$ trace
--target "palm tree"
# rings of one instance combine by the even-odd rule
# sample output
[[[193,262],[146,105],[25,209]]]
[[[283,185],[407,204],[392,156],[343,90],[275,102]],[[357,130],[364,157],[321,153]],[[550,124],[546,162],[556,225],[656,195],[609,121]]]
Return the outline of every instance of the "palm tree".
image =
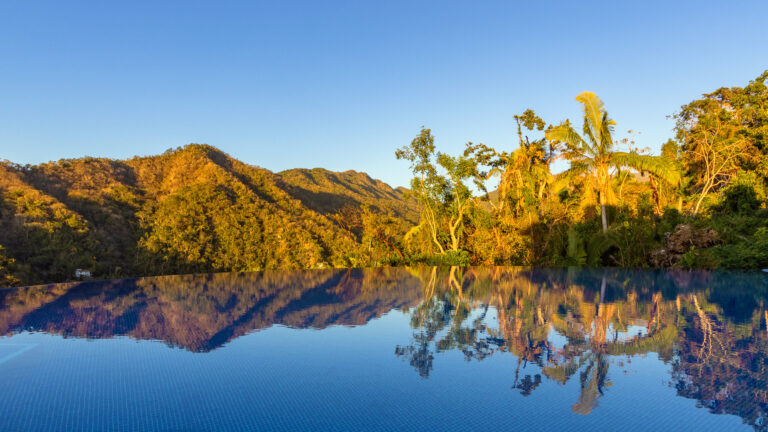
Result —
[[[561,174],[561,178],[582,178],[587,189],[585,195],[592,196],[596,190],[599,195],[603,233],[606,233],[608,228],[605,205],[615,203],[615,196],[611,184],[611,180],[616,170],[622,167],[628,167],[641,171],[646,171],[673,184],[677,183],[680,177],[679,173],[670,162],[661,157],[613,151],[614,143],[612,136],[615,122],[609,118],[600,98],[594,92],[584,91],[575,98],[583,105],[584,113],[583,136],[577,133],[568,120],[546,132],[547,140],[566,144],[562,155],[570,161],[570,168]]]

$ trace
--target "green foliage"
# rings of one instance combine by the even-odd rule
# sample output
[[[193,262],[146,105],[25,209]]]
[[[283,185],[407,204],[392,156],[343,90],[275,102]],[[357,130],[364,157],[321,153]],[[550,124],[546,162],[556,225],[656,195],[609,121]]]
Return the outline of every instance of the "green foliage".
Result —
[[[571,266],[591,266],[589,267],[602,266],[606,261],[605,256],[611,249],[616,247],[616,242],[614,233],[603,234],[593,223],[587,223],[585,224],[577,224],[570,227],[567,232],[567,247],[565,260],[563,264]]]
[[[657,240],[655,223],[651,219],[642,217],[635,217],[624,221],[613,228],[608,235],[611,240],[610,246],[615,246],[616,250],[611,257],[613,265],[634,268],[647,266],[648,257],[653,250],[661,246]]]
[[[681,144],[680,155],[688,179],[686,191],[693,196],[692,211],[697,214],[709,198],[710,193],[716,193],[727,187],[740,172],[752,172],[757,175],[758,183],[764,186],[768,177],[766,158],[768,154],[768,88],[766,84],[768,70],[744,87],[721,88],[683,106],[675,116],[677,139]],[[710,200],[714,205],[718,200]]]
[[[684,222],[683,216],[677,209],[668,207],[665,210],[661,218],[656,225],[657,229],[657,233],[668,233],[673,231],[676,227]]]
[[[289,188],[271,172],[236,161],[210,146],[191,145],[158,156],[119,161],[89,158],[62,161],[34,166],[0,165],[0,242],[16,260],[14,272],[24,284],[72,280],[77,268],[89,270],[97,278],[193,272],[349,266],[348,254],[359,247],[328,216],[316,213],[288,193]],[[382,191],[405,208],[411,205],[382,186]]]
[[[194,144],[151,157],[138,157],[123,161],[95,158],[70,159],[33,166],[0,162],[0,285],[30,284],[74,279],[75,269],[88,269],[98,278],[195,272],[242,271],[283,268],[372,267],[418,263],[458,266],[471,264],[584,266],[750,268],[766,267],[768,216],[768,70],[744,87],[721,88],[683,106],[676,116],[676,139],[665,142],[658,157],[634,147],[633,139],[614,140],[615,124],[597,95],[587,91],[576,96],[584,111],[580,129],[567,121],[552,127],[530,109],[515,117],[518,139],[517,148],[501,150],[469,142],[461,155],[438,152],[431,130],[423,127],[410,144],[395,151],[397,159],[409,161],[413,176],[410,190],[392,188],[361,173],[295,169],[276,174],[238,161],[210,146]],[[550,164],[559,158],[570,162],[564,173],[554,174]],[[619,143],[629,144],[628,151],[616,151]]]
[[[14,286],[18,285],[20,282],[13,274],[14,267],[15,261],[7,256],[4,248],[0,245],[0,288]]]
[[[679,180],[679,174],[675,166],[665,158],[639,154],[635,152],[617,152],[613,150],[615,143],[612,136],[614,131],[615,122],[610,119],[602,101],[594,93],[586,91],[578,95],[576,100],[583,104],[584,114],[583,136],[579,135],[568,120],[547,131],[546,137],[550,140],[564,145],[563,156],[570,161],[571,167],[559,176],[572,181],[579,179],[585,189],[583,195],[584,205],[594,204],[595,193],[600,199],[603,233],[607,233],[608,229],[606,206],[616,204],[616,198],[612,180],[621,167],[629,167],[641,172],[648,172],[675,185]]]
[[[711,253],[717,260],[717,265],[719,268],[732,269],[749,268],[753,269],[768,268],[768,227],[761,227],[756,230],[754,234],[745,239],[744,241],[733,244],[724,245],[712,248]]]
[[[747,214],[752,214],[765,204],[766,200],[766,187],[760,180],[755,172],[740,172],[735,176],[730,185],[723,189],[721,202],[712,209],[720,213]]]
[[[722,210],[735,213],[742,214],[754,212],[760,207],[761,203],[757,198],[757,194],[754,187],[748,184],[735,184],[724,190],[723,197]]]
[[[683,254],[678,264],[679,267],[688,269],[701,268],[718,268],[718,263],[710,251],[704,250],[696,250],[693,246],[684,254]]]
[[[412,264],[423,264],[431,266],[437,266],[441,267],[452,266],[465,267],[471,265],[470,257],[468,252],[463,250],[456,251],[447,251],[446,253],[437,255],[417,255],[412,257],[409,261]]]
[[[413,224],[418,223],[420,209],[416,199],[406,199],[407,190],[403,188],[393,188],[381,181],[373,179],[364,173],[354,171],[334,172],[319,168],[313,169],[294,169],[283,171],[278,174],[280,182],[291,196],[299,199],[304,206],[324,215],[333,215],[345,208],[358,208],[364,205],[369,207],[372,211],[393,216]]]
[[[584,266],[587,262],[587,254],[583,239],[579,237],[578,231],[572,225],[567,232],[567,253],[566,257],[567,259],[566,263],[570,265],[579,266]]]
[[[422,206],[421,222],[419,226],[427,230],[431,239],[430,249],[436,246],[436,253],[444,254],[448,251],[459,251],[465,226],[465,218],[476,200],[466,182],[474,181],[477,186],[482,188],[481,176],[478,170],[478,162],[469,153],[456,157],[443,153],[437,152],[430,129],[422,128],[418,136],[413,139],[410,145],[397,150],[396,155],[397,159],[408,160],[411,164],[410,168],[414,176],[411,182],[411,192]]]
[[[167,272],[180,273],[218,271],[253,271],[268,268],[293,268],[317,266],[325,258],[322,245],[314,241],[308,233],[289,225],[285,226],[274,220],[262,203],[246,189],[233,190],[222,186],[201,184],[183,188],[163,200],[147,221],[146,233],[139,244],[151,256],[159,258],[159,262],[151,264],[164,268]]]

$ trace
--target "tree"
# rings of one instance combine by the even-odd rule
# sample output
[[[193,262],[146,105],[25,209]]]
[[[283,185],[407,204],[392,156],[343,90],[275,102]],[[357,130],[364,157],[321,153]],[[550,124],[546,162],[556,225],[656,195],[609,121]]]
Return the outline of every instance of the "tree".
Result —
[[[699,214],[702,203],[709,194],[725,188],[740,170],[758,170],[765,179],[768,174],[768,165],[764,157],[768,151],[768,87],[764,84],[768,76],[768,70],[746,87],[721,88],[682,107],[680,112],[675,115],[677,139],[681,144],[683,162],[688,175],[692,178],[689,191],[699,195],[693,207],[693,215]]]
[[[500,151],[482,144],[469,144],[464,155],[473,155],[478,164],[489,169],[487,173],[479,173],[486,179],[499,175],[499,184],[497,190],[497,205],[489,200],[494,211],[492,216],[496,223],[492,229],[497,249],[506,249],[512,244],[528,238],[531,242],[523,240],[526,246],[528,262],[535,260],[537,245],[536,224],[541,220],[547,208],[546,204],[551,192],[552,178],[550,164],[556,157],[556,146],[543,137],[531,140],[527,134],[543,131],[547,124],[532,110],[527,108],[521,115],[514,115],[519,142],[518,148],[512,151]]]
[[[440,254],[445,254],[446,248],[440,239],[441,233],[447,232],[449,250],[455,252],[459,250],[466,215],[474,201],[471,190],[465,183],[469,180],[474,180],[478,186],[482,187],[481,177],[477,169],[477,161],[467,154],[456,157],[435,151],[434,138],[431,134],[430,129],[422,128],[420,134],[407,146],[396,151],[396,158],[410,161],[414,177],[411,182],[412,193],[422,205],[422,222],[416,229],[427,226],[430,232],[430,237]]]
[[[472,158],[465,156],[454,157],[443,153],[438,153],[437,161],[446,173],[447,177],[447,183],[451,186],[446,190],[450,193],[444,196],[447,212],[448,219],[447,223],[450,239],[450,250],[454,252],[459,251],[459,245],[463,229],[464,219],[474,200],[471,190],[464,182],[470,179],[475,179],[479,182],[479,178],[476,161]]]
[[[682,173],[684,172],[681,155],[681,148],[675,140],[670,139],[661,146],[661,156],[674,166],[677,171],[682,174],[679,184],[673,185],[666,182],[657,186],[652,183],[653,188],[658,188],[659,200],[667,205],[674,199],[677,211],[682,213],[683,192],[687,184],[690,179],[684,177]]]
[[[445,195],[447,185],[444,179],[438,175],[433,159],[435,154],[434,138],[430,129],[422,128],[418,136],[413,139],[410,145],[397,150],[395,157],[399,160],[403,159],[411,162],[411,169],[414,175],[411,181],[411,192],[421,205],[421,224],[417,227],[427,226],[432,241],[437,248],[440,254],[444,254],[445,250],[438,238],[441,197]]]
[[[406,259],[398,239],[402,237],[404,224],[402,220],[390,215],[382,214],[371,209],[369,205],[363,204],[358,208],[347,206],[342,208],[335,214],[329,217],[340,226],[353,242],[359,245],[361,253],[361,261],[353,264],[361,264],[365,266],[380,266],[386,264],[391,264],[394,259],[394,252],[402,263]]]
[[[610,182],[615,170],[621,167],[627,167],[649,172],[672,183],[679,181],[679,174],[668,161],[660,157],[613,151],[614,143],[612,136],[615,122],[609,118],[601,100],[593,92],[585,91],[578,95],[576,100],[582,104],[584,112],[583,136],[579,135],[568,120],[546,132],[546,138],[555,142],[562,142],[565,146],[563,156],[570,161],[571,166],[562,176],[568,178],[581,178],[585,181],[586,195],[598,192],[601,211],[602,227],[604,234],[608,229],[606,205],[615,202],[615,195]]]
[[[500,175],[498,190],[499,198],[498,211],[503,214],[508,213],[515,217],[537,210],[543,199],[551,180],[550,164],[555,158],[555,147],[545,139],[531,141],[528,136],[523,134],[523,128],[531,132],[543,130],[546,124],[533,110],[528,109],[521,115],[515,115],[519,145],[518,149],[511,152],[499,152],[482,144],[474,145],[468,145],[465,155],[475,154],[478,162],[491,168],[485,178]]]
[[[5,287],[16,286],[21,282],[16,278],[14,277],[11,271],[11,268],[14,264],[14,259],[7,257],[5,250],[1,245],[0,247],[0,288]]]

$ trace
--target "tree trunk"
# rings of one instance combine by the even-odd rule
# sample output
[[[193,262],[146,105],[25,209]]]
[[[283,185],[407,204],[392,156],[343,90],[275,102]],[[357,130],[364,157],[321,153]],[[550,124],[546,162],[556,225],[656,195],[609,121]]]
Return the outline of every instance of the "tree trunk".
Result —
[[[601,214],[602,226],[603,234],[606,234],[608,230],[608,227],[606,211],[606,205],[605,188],[599,190],[599,197],[601,209]]]
[[[536,249],[535,232],[532,221],[532,215],[530,211],[529,211],[528,215],[529,225],[529,229],[531,237],[531,246],[530,250],[529,263],[533,262],[535,258],[536,254]]]
[[[701,203],[702,203],[705,196],[705,195],[703,192],[697,201],[693,211],[693,215],[695,218],[698,214]]]
[[[401,259],[405,259],[404,255],[400,249],[393,244],[387,240],[386,236],[382,235],[383,236],[377,236],[380,240],[386,244],[389,248],[397,252],[401,258]]]
[[[708,193],[712,187],[713,183],[711,183],[713,182],[708,180],[705,184],[703,188],[700,196],[696,203],[696,204],[693,211],[693,216],[695,217],[697,216],[700,209],[700,207],[705,197]]]
[[[654,211],[657,215],[661,215],[662,211],[660,200],[660,196],[659,191],[654,181],[653,175],[649,175],[649,183],[652,189],[652,195],[654,202]]]
[[[604,234],[606,234],[608,230],[607,218],[606,211],[606,206],[604,200],[604,199],[601,195],[601,211],[602,229]]]
[[[444,247],[440,243],[437,238],[437,223],[434,217],[434,213],[430,210],[432,209],[424,208],[427,213],[427,222],[429,226],[431,235],[433,241],[438,247],[440,255],[445,253]]]
[[[458,211],[458,215],[454,223],[453,219],[449,219],[449,232],[451,239],[451,250],[455,252],[459,250],[459,239],[456,233],[460,225],[463,220],[463,214],[464,208],[459,204]]]
[[[458,250],[458,239],[455,234],[455,230],[452,226],[450,230],[451,242],[451,251],[455,252],[456,251]]]

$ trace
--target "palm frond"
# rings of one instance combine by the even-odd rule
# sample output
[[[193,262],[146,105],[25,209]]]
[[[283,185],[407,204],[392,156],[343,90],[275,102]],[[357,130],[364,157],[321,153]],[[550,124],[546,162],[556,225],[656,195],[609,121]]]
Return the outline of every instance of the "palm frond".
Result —
[[[592,136],[597,139],[599,139],[598,135],[602,132],[603,128],[602,122],[604,110],[604,105],[602,101],[594,92],[589,91],[585,91],[576,96],[576,101],[580,102],[583,106],[585,120],[592,131]],[[595,144],[600,143],[596,139]]]
[[[557,194],[568,186],[572,181],[571,177],[560,175],[556,175],[551,183],[550,190],[555,194]]]
[[[571,161],[569,169],[562,173],[565,174],[571,178],[581,176],[585,174],[590,173],[593,169],[592,159],[585,159],[583,160],[573,160]]]
[[[613,146],[613,142],[612,135],[616,122],[608,117],[608,113],[604,111],[601,124],[600,139],[600,146],[603,153],[607,153],[611,150]]]
[[[486,180],[488,180],[494,176],[495,175],[502,175],[504,172],[505,171],[500,168],[496,167],[490,170],[485,177]]]
[[[595,136],[590,124],[589,118],[585,116],[584,121],[583,127],[583,131],[584,135],[588,137],[589,150],[592,155],[596,155],[598,151],[599,143],[598,139]]]
[[[615,152],[611,154],[611,164],[617,167],[625,166],[640,171],[646,171],[674,185],[679,183],[681,177],[680,173],[674,165],[668,159],[657,156],[641,155],[632,153],[620,152]]]
[[[587,182],[584,186],[579,204],[579,207],[583,209],[584,208],[592,206],[598,204],[598,196],[595,192],[594,186],[591,182]]]
[[[567,121],[547,131],[545,134],[546,139],[552,141],[563,142],[569,147],[575,149],[585,149],[589,147],[582,138]]]
[[[587,260],[587,254],[585,250],[583,241],[579,236],[579,234],[572,225],[567,232],[567,257],[571,264],[578,266],[582,266],[586,264]]]
[[[612,247],[616,245],[614,237],[611,233],[605,234],[601,233],[590,237],[587,241],[586,249],[587,255],[587,264],[590,266],[598,266],[603,261],[602,256]]]

